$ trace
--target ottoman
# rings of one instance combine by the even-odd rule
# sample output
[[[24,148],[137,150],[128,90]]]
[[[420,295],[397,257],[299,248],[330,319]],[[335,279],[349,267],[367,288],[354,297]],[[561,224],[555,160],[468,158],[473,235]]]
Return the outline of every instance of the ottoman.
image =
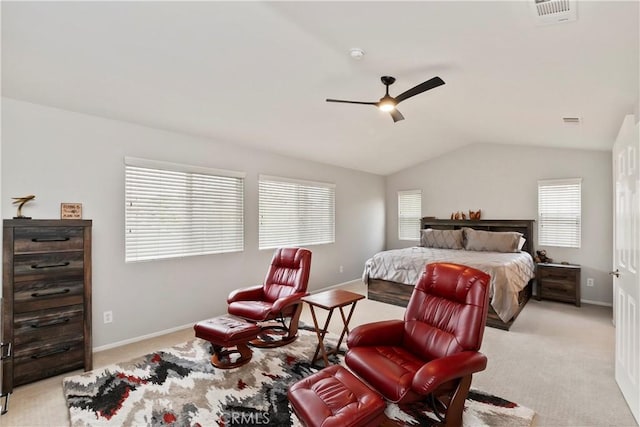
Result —
[[[212,344],[213,350],[213,354],[211,358],[211,362],[216,368],[227,369],[234,368],[246,364],[251,360],[252,352],[247,343],[256,338],[261,331],[261,327],[242,319],[227,315],[223,315],[194,324],[195,336],[208,341]],[[240,354],[234,362],[229,356],[236,353]]]
[[[306,427],[333,427],[379,426],[384,418],[384,412],[386,405],[384,399],[339,364],[324,369],[301,380],[291,386],[288,391],[288,397],[293,409],[300,420]]]

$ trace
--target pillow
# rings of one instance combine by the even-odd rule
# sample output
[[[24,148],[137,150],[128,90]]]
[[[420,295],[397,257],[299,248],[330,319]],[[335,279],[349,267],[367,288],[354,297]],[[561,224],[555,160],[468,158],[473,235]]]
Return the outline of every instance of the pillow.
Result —
[[[425,229],[421,231],[421,246],[430,248],[453,249],[463,249],[463,234],[462,230],[447,230]]]
[[[518,245],[519,245],[522,234],[517,232],[493,232],[477,230],[469,228],[464,228],[465,238],[465,249],[469,250],[478,251],[507,252],[519,252]]]
[[[523,249],[525,242],[526,244],[526,240],[525,238],[521,236],[518,245],[518,251],[522,251],[522,247]]]

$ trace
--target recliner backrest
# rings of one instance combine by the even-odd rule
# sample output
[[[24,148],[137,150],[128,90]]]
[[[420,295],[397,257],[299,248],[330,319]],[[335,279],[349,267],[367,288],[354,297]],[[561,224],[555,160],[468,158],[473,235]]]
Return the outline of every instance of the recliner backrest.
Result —
[[[431,360],[467,350],[478,351],[481,345],[487,316],[490,276],[483,272],[467,266],[449,263],[434,263],[427,265],[413,292],[405,313],[405,324],[403,346],[422,359]]]
[[[264,282],[263,289],[266,301],[273,302],[278,299],[299,292],[306,292],[309,278],[311,262],[311,251],[303,248],[280,248],[275,251],[268,271]]]

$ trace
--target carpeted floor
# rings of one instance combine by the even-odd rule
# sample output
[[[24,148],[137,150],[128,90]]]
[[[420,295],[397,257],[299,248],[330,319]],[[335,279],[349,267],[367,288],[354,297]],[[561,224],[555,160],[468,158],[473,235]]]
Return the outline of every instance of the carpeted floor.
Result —
[[[244,425],[299,426],[298,421],[291,411],[286,394],[289,385],[318,370],[308,362],[317,342],[315,334],[301,330],[299,339],[290,345],[273,349],[255,349],[251,363],[237,369],[219,370],[210,365],[210,343],[197,339],[125,362],[64,379],[63,388],[68,407],[72,426],[169,425],[181,426]],[[463,424],[471,426],[530,426],[535,412],[515,403],[473,390],[466,402]],[[389,404],[385,413],[390,421],[384,424],[406,426],[416,425],[429,426],[436,422],[422,404],[401,407]]]

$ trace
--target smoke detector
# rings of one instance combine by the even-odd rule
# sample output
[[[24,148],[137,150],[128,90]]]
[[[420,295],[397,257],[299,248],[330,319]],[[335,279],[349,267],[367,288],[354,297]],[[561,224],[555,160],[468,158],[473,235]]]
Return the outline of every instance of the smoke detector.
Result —
[[[363,49],[357,48],[353,48],[349,50],[350,57],[354,59],[355,60],[361,60],[365,54]]]
[[[574,21],[577,19],[576,7],[577,8],[576,0],[532,0],[531,4],[534,12],[534,19],[538,25],[545,25],[562,23]]]

